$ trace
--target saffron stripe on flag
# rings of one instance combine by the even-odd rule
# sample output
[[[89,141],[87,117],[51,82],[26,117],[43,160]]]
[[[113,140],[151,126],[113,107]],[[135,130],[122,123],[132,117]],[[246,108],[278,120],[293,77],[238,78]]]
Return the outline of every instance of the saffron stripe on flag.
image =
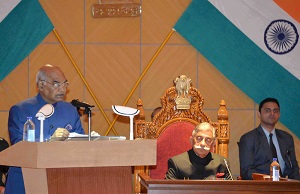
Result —
[[[1,47],[6,49],[0,49],[0,82],[17,66],[32,52],[49,33],[54,28],[51,22],[46,13],[45,13],[38,0],[22,0],[2,21],[0,24],[0,43]]]
[[[174,26],[174,29],[180,34],[203,55],[221,72],[247,95],[257,103],[267,97],[274,97],[278,99],[281,105],[281,116],[280,121],[300,138],[300,132],[298,129],[298,118],[300,114],[300,84],[299,80],[274,60],[255,44],[215,8],[212,4],[205,0],[193,0],[187,9]]]
[[[275,0],[273,1],[277,4],[291,16],[300,23],[300,14],[299,10],[300,6],[300,1],[290,0]]]

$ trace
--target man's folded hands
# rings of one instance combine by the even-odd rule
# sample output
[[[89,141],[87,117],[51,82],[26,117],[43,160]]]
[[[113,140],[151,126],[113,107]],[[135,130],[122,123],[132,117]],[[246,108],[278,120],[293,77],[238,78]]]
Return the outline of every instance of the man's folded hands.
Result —
[[[63,141],[68,138],[69,134],[69,131],[67,129],[63,128],[57,128],[53,135],[51,136],[50,141]]]

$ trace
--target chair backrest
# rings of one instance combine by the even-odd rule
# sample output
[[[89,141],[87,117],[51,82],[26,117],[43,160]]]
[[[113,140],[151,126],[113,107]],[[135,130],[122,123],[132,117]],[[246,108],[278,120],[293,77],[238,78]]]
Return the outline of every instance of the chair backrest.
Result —
[[[212,122],[211,120],[203,110],[204,99],[203,98],[198,90],[190,85],[191,81],[185,76],[187,83],[180,83],[181,75],[174,82],[175,86],[168,88],[161,98],[161,102],[162,106],[160,111],[156,114],[151,122],[146,122],[145,117],[142,100],[140,98],[137,103],[137,107],[140,111],[140,114],[135,117],[135,138],[150,139],[157,138],[157,165],[148,169],[151,178],[160,179],[164,179],[167,169],[167,160],[176,155],[191,149],[191,147],[189,139],[196,125],[202,122],[209,122],[216,128],[216,143],[213,151],[228,158],[229,128],[228,115],[224,100],[221,101],[218,113],[218,121]],[[179,82],[181,85],[177,86]],[[183,87],[179,86],[186,85]]]
[[[167,163],[168,159],[174,156],[186,151],[190,149],[191,147],[189,140],[193,130],[197,124],[195,121],[189,119],[183,120],[175,119],[175,121],[165,123],[167,124],[162,128],[164,129],[159,135],[157,139],[157,162],[156,166],[150,166],[150,177],[154,179],[164,179],[165,175],[167,171]]]

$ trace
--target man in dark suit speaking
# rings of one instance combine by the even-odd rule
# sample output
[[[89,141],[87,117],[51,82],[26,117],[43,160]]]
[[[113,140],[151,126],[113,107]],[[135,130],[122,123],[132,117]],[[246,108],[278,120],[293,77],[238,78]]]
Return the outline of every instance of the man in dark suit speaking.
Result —
[[[252,173],[270,174],[270,165],[274,158],[276,158],[280,165],[280,170],[282,177],[287,177],[291,179],[295,179],[300,180],[299,169],[298,163],[296,159],[295,152],[294,141],[292,136],[288,133],[282,130],[276,129],[275,130],[275,126],[279,119],[280,115],[280,106],[278,100],[274,98],[266,98],[260,103],[259,108],[258,116],[260,119],[260,125],[256,128],[245,134],[240,138],[239,147],[240,171],[242,179],[246,180],[248,179],[252,179]]]

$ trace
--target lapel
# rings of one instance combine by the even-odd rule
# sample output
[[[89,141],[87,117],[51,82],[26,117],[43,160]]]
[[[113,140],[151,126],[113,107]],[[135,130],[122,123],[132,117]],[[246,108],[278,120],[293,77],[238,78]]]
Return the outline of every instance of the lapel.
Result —
[[[260,126],[257,128],[258,138],[262,148],[270,161],[272,161],[273,160],[270,148],[267,137],[266,137],[264,132],[261,126]]]
[[[286,156],[287,148],[286,138],[285,140],[281,132],[277,129],[275,129],[275,131],[276,135],[280,150],[281,155],[284,161],[286,162],[285,160]]]

